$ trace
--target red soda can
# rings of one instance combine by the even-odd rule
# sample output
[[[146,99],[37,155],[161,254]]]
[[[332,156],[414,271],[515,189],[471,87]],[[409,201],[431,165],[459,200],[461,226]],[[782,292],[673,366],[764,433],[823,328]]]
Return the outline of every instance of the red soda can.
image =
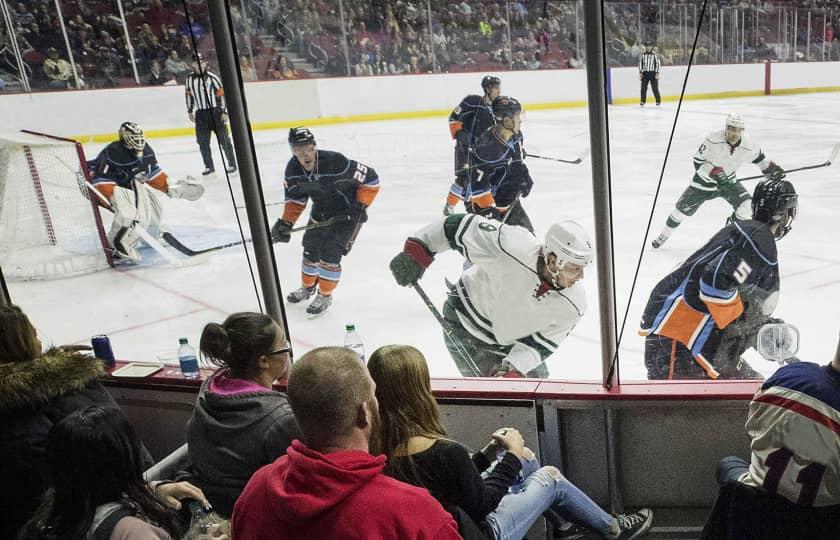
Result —
[[[108,335],[96,335],[91,338],[91,343],[95,357],[102,360],[107,367],[115,367],[115,358]]]

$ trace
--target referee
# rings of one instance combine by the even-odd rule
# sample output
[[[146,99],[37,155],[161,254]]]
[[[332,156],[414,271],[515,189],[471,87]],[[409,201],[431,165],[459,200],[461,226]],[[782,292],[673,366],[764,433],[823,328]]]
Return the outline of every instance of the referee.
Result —
[[[644,43],[645,51],[640,55],[639,68],[639,76],[641,83],[641,89],[640,106],[644,106],[647,98],[647,88],[649,82],[650,84],[658,107],[661,103],[661,99],[658,87],[658,82],[660,75],[661,62],[657,53],[653,52],[653,42],[647,39]]]
[[[185,84],[187,110],[190,120],[196,124],[196,137],[205,167],[202,175],[208,175],[215,172],[210,144],[210,131],[214,132],[223,149],[227,164],[225,169],[229,174],[237,171],[233,148],[227,132],[228,115],[225,109],[224,92],[221,81],[218,76],[209,72],[207,68],[208,64],[200,53],[196,53],[192,64],[193,72],[187,76]]]

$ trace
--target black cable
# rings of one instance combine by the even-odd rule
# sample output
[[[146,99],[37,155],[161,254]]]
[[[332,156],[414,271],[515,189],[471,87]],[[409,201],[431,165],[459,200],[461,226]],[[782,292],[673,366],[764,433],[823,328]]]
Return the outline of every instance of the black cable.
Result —
[[[682,105],[688,78],[690,74],[699,37],[705,15],[708,0],[704,0],[698,20],[694,39],[678,103],[661,170],[649,216],[645,234],[637,261],[636,267],[620,331],[617,337],[616,348],[607,377],[607,389],[611,388],[611,381],[617,367],[618,351],[624,331],[640,269],[644,253],[649,235],[654,213],[664,177],[665,171]]]
[[[260,312],[265,313],[250,255],[240,215],[236,206],[236,202],[229,174],[225,165],[225,176],[236,220],[243,249],[245,253],[250,276]],[[198,66],[199,75],[203,78],[205,74],[201,64],[197,57],[199,52],[196,37],[193,28],[193,19],[188,9],[186,0],[182,0],[186,20],[191,42],[193,47],[194,59]],[[210,113],[210,121],[216,136],[217,145],[224,166],[225,156],[214,115]],[[213,104],[206,84],[202,84],[201,87],[208,104]],[[237,64],[236,71],[240,86],[242,85],[241,73]],[[227,128],[223,124],[222,128],[226,132]],[[288,337],[288,328],[285,329]],[[262,188],[260,184],[260,191],[262,194]],[[230,33],[233,30],[229,28]],[[259,183],[259,174],[257,178]],[[235,39],[233,42],[235,47]]]

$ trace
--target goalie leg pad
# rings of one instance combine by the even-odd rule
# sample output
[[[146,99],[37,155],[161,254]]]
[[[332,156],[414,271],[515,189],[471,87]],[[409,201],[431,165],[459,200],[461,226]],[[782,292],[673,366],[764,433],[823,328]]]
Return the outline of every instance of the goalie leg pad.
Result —
[[[205,188],[198,180],[191,176],[188,176],[168,185],[168,191],[169,197],[177,199],[182,198],[189,201],[196,201],[204,194]]]

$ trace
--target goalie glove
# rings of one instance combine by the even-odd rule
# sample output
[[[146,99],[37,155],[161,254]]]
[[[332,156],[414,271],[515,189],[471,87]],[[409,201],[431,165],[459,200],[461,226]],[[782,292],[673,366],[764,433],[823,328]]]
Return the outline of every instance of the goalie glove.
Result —
[[[198,180],[191,176],[187,176],[183,179],[181,179],[174,183],[168,185],[167,193],[170,198],[177,199],[183,198],[189,201],[196,201],[203,195],[205,188]]]
[[[390,263],[390,269],[397,283],[402,286],[410,286],[416,284],[423,275],[426,269],[434,260],[434,254],[419,239],[409,238],[405,241],[404,250],[396,255]]]
[[[271,229],[271,238],[273,242],[288,243],[291,238],[291,232],[293,224],[291,222],[280,219],[278,219]]]
[[[786,177],[784,170],[774,162],[770,161],[768,167],[762,170],[762,172],[766,177],[767,179],[776,180],[780,180]]]

